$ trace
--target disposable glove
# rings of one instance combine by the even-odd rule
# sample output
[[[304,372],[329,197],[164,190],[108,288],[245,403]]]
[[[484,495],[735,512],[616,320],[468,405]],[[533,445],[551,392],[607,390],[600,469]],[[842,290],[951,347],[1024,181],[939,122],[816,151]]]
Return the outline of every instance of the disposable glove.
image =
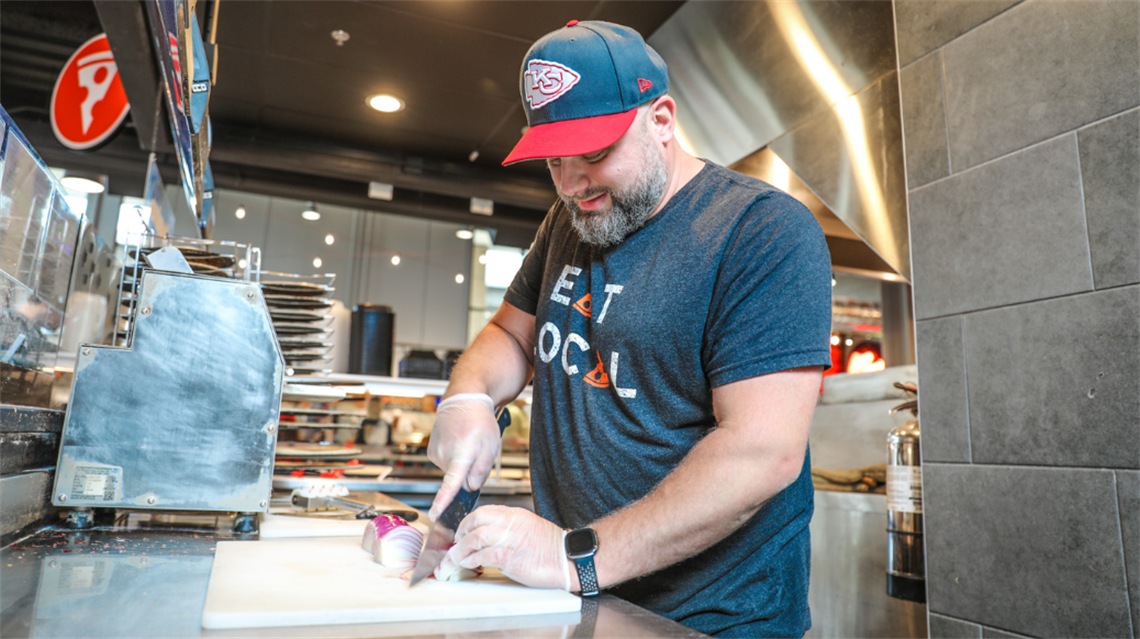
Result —
[[[428,448],[428,458],[446,472],[441,486],[429,511],[429,516],[433,521],[437,519],[444,508],[451,503],[461,486],[473,491],[481,488],[489,475],[500,446],[500,431],[494,415],[494,406],[491,398],[483,394],[459,394],[441,401],[438,406]]]
[[[525,509],[493,505],[478,507],[462,521],[456,533],[456,541],[443,560],[441,569],[450,562],[464,568],[472,569],[482,566],[496,568],[511,579],[531,587],[570,590],[570,562],[564,551],[564,531],[553,523]]]

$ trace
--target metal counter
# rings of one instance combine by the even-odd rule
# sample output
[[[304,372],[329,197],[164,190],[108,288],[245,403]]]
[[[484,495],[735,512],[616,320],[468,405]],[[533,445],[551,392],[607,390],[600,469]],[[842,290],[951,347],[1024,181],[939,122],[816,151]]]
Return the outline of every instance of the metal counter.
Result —
[[[147,513],[120,516],[113,525],[88,532],[47,529],[0,550],[0,636],[7,638],[136,637],[492,637],[513,636],[538,637],[653,637],[682,638],[706,636],[608,594],[598,597],[582,614],[504,617],[487,619],[261,629],[233,631],[202,631],[201,620],[216,545],[219,540],[252,539],[256,537],[232,535],[233,517]]]

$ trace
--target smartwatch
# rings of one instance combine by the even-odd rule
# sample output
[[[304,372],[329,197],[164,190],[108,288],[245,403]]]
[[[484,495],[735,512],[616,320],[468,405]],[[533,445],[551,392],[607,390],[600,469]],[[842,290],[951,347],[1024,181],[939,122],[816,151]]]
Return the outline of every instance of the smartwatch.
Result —
[[[580,582],[582,596],[587,597],[596,596],[599,592],[595,566],[593,558],[598,549],[598,539],[595,532],[590,528],[581,528],[567,533],[564,542],[567,557],[574,562]]]

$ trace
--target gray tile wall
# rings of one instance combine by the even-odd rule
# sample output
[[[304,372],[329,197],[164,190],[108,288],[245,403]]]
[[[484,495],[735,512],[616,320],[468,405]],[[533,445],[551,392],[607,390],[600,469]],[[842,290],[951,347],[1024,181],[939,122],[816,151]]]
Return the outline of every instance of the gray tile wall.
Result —
[[[1084,198],[1089,230],[1094,278],[1097,289],[1140,282],[1140,110],[1132,110],[1120,116],[1100,122],[1078,132],[1081,168],[1084,179]]]
[[[913,188],[949,175],[950,169],[946,130],[946,118],[944,106],[941,68],[942,60],[941,52],[937,51],[900,71],[901,110],[905,124],[906,141],[905,148],[906,174],[909,186]]]
[[[931,611],[1033,636],[1082,637],[1127,637],[1131,633],[1113,471],[1098,470],[928,463],[923,467],[928,579],[928,605]]]
[[[981,639],[981,625],[956,619],[937,614],[931,613],[928,616],[928,634],[933,639]]]
[[[1026,0],[1020,3],[895,0],[904,138],[906,150],[924,468],[928,604],[931,636],[1012,637],[1020,636],[1140,637],[1140,318],[1140,2],[1112,0]]]

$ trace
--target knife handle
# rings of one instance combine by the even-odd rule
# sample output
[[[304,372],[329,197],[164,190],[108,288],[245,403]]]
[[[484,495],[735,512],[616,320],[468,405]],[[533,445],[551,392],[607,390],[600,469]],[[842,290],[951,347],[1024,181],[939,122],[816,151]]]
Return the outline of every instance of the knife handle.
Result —
[[[511,419],[508,407],[505,406],[500,409],[497,416],[497,420],[500,431],[500,436],[511,423]]]

